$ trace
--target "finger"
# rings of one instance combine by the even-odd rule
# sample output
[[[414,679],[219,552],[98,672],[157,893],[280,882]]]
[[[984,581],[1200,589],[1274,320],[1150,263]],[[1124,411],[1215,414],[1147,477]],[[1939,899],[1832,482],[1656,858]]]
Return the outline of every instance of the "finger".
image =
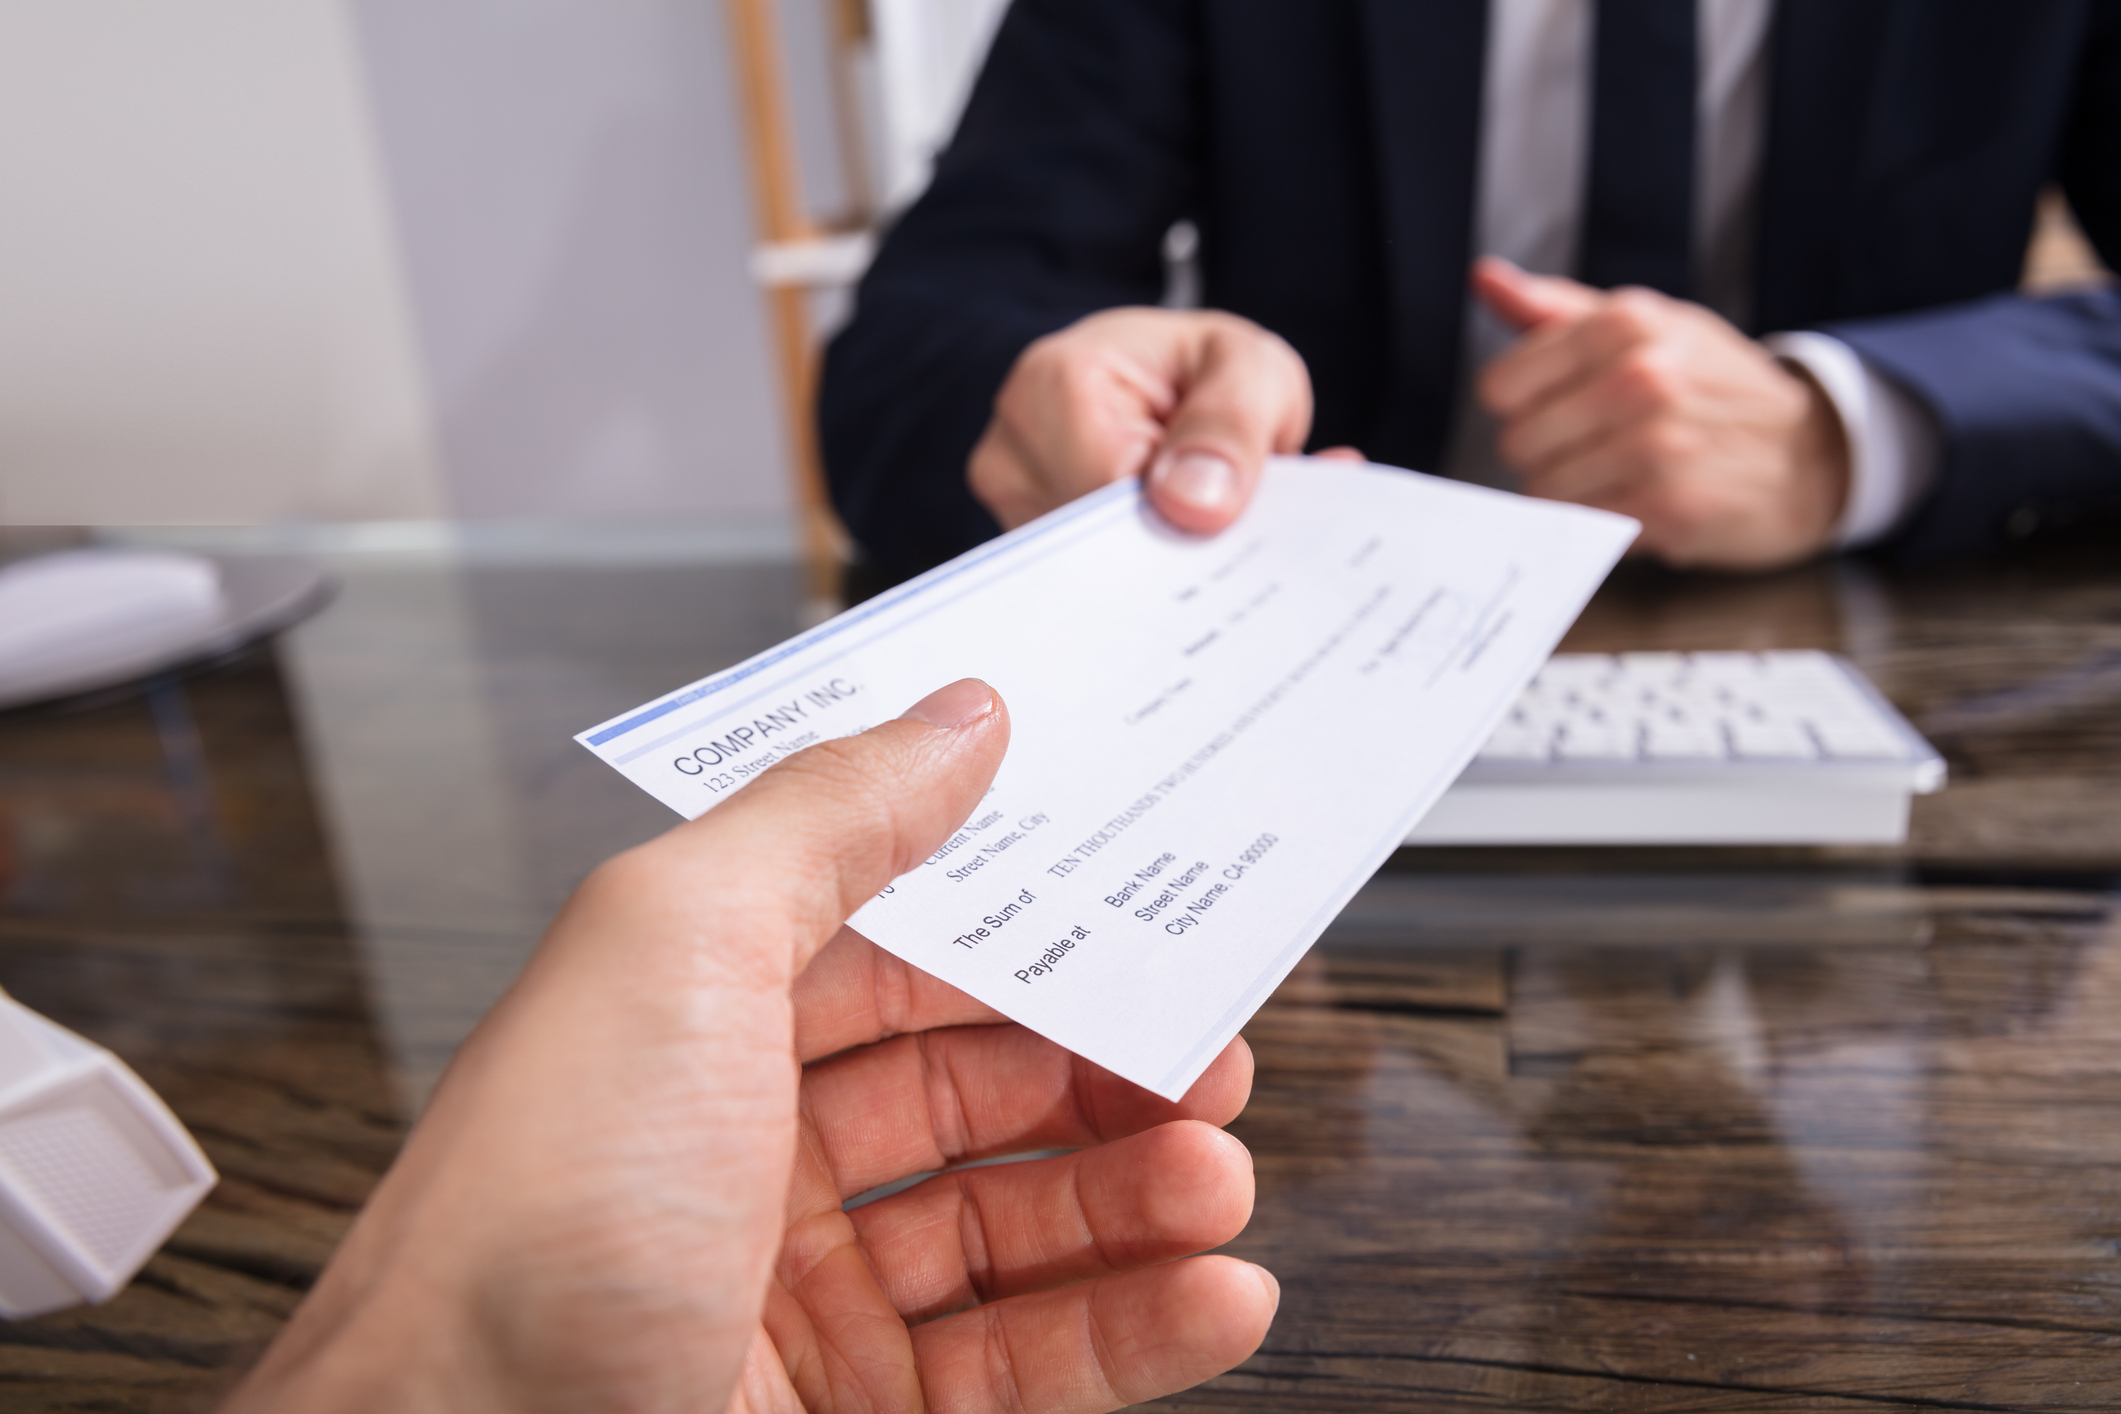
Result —
[[[1061,493],[1040,478],[1013,428],[998,417],[990,423],[968,460],[968,486],[1004,530],[1014,529],[1063,503]]]
[[[1598,308],[1577,320],[1553,322],[1535,329],[1487,366],[1478,382],[1482,401],[1495,416],[1509,421],[1600,373],[1619,357],[1664,335],[1674,323],[1678,303],[1648,290],[1626,289],[1602,297]]]
[[[1630,428],[1585,442],[1565,455],[1526,473],[1520,490],[1535,497],[1609,508],[1616,501],[1636,494],[1641,485],[1656,475],[1656,468],[1643,456],[1640,429]]]
[[[1367,457],[1358,449],[1351,446],[1337,446],[1323,449],[1311,454],[1320,459],[1357,462],[1367,462]]]
[[[797,1058],[804,1063],[893,1036],[939,1028],[1003,1021],[1002,1013],[887,952],[849,928],[842,928],[797,977],[793,990]]]
[[[830,1194],[804,1192],[802,1203],[836,1202],[906,1176],[970,1159],[1048,1148],[1077,1148],[1113,1140],[1181,1118],[1220,1126],[1237,1117],[1249,1095],[1253,1059],[1241,1038],[1232,1042],[1179,1102],[1168,1101],[1105,1070],[1016,1025],[953,1028],[900,1037],[811,1065],[803,1075],[801,1107]]]
[[[1732,508],[1727,481],[1665,469],[1648,473],[1594,469],[1586,476],[1579,503],[1633,517],[1642,527],[1632,548],[1634,553],[1652,555],[1677,568],[1713,566],[1728,569],[1767,568],[1774,562],[1752,559],[1731,543]],[[1630,467],[1641,465],[1642,455],[1635,451],[1613,466]]]
[[[963,822],[990,784],[1008,743],[1008,712],[991,687],[967,678],[930,694],[900,717],[861,734],[811,746],[776,764],[720,807],[598,868],[567,908],[602,920],[586,937],[646,939],[674,945],[680,966],[707,961],[725,971],[724,981],[776,991],[787,986],[857,907],[932,852]]]
[[[1567,278],[1533,275],[1501,257],[1485,256],[1473,263],[1470,282],[1476,295],[1502,320],[1523,332],[1555,321],[1573,321],[1593,313],[1604,298],[1599,290]]]
[[[753,1333],[737,1382],[722,1414],[799,1414],[804,1408],[800,1392],[796,1390],[788,1374],[788,1363],[769,1332],[768,1323],[762,1323]],[[769,1292],[768,1303],[769,1311],[776,1303],[776,1296]],[[808,1342],[805,1353],[815,1348],[815,1342]]]
[[[1680,401],[1680,375],[1672,368],[1675,350],[1653,344],[1636,346],[1611,359],[1592,376],[1568,386],[1511,420],[1498,433],[1497,449],[1504,462],[1531,475],[1542,472],[1672,411]]]
[[[908,1321],[926,1320],[992,1300],[1103,1277],[1208,1250],[1236,1237],[1250,1217],[1254,1188],[1250,1155],[1238,1140],[1214,1126],[1182,1120],[1062,1157],[953,1171],[850,1212],[854,1230],[890,1301]]]
[[[993,417],[968,462],[968,482],[976,497],[1009,529],[1106,484],[1142,473],[1180,396],[1179,380],[1200,330],[1223,315],[1126,308],[1102,311],[1032,343],[1017,359],[996,398]]]
[[[1248,321],[1225,317],[1200,327],[1179,378],[1180,396],[1146,480],[1151,503],[1170,523],[1193,533],[1210,534],[1227,527],[1248,503],[1267,456],[1299,451],[1309,430],[1313,403],[1307,369],[1287,342]]]
[[[1156,399],[1170,395],[1141,385],[1144,376],[1134,360],[1112,351],[1105,367],[1093,370],[1071,367],[1050,373],[1039,370],[1006,388],[994,416],[968,461],[968,485],[1005,529],[1012,529],[1095,489],[1142,473],[1163,432]]]
[[[911,1338],[929,1408],[951,1414],[1021,1411],[1037,1414],[1086,1414],[1117,1409],[1191,1387],[1240,1363],[1262,1343],[1279,1301],[1279,1284],[1262,1268],[1228,1257],[1204,1255],[1054,1291],[1012,1298],[914,1328]]]

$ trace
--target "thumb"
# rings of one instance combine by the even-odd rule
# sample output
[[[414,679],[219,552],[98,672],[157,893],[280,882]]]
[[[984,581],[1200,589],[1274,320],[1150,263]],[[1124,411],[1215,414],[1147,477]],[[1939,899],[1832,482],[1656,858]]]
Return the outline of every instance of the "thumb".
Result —
[[[1286,342],[1251,322],[1227,316],[1210,326],[1190,352],[1177,403],[1145,479],[1150,502],[1164,518],[1183,530],[1209,535],[1228,526],[1248,504],[1267,456],[1300,450],[1309,430],[1312,411],[1311,385],[1302,360]]]
[[[1593,312],[1605,296],[1594,288],[1566,278],[1529,274],[1509,261],[1490,256],[1474,262],[1471,279],[1472,289],[1496,315],[1521,332],[1549,323],[1579,319]]]
[[[900,719],[794,753],[720,807],[661,838],[721,885],[724,917],[762,923],[785,942],[789,978],[798,973],[856,909],[943,845],[986,794],[1010,742],[1010,713],[995,690],[976,678],[962,678],[916,702]]]
[[[599,866],[567,904],[539,953],[564,958],[582,952],[609,972],[609,939],[630,939],[635,959],[628,976],[662,964],[689,970],[695,959],[765,990],[784,990],[862,903],[934,852],[981,802],[1010,743],[1010,715],[992,686],[966,677],[926,696],[895,721],[796,752],[715,809]]]

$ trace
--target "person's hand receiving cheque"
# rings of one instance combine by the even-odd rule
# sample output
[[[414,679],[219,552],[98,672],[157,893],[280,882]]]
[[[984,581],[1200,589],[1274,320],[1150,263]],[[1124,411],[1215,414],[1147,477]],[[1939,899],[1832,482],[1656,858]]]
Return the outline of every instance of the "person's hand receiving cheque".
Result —
[[[1476,294],[1525,335],[1479,375],[1480,399],[1498,420],[1500,457],[1523,473],[1526,493],[1620,511],[1644,523],[1637,548],[1677,565],[1756,570],[1791,563],[1826,548],[1848,495],[1849,455],[1839,417],[1821,389],[1706,308],[1641,289],[1600,291],[1567,279],[1533,276],[1492,257],[1475,265]]]
[[[1129,307],[1100,311],[1030,345],[1019,357],[997,396],[991,421],[968,461],[971,491],[1007,530],[1107,484],[1142,475],[1150,501],[1164,518],[1184,530],[1209,534],[1228,527],[1249,500],[1266,456],[1300,452],[1310,427],[1313,395],[1304,362],[1284,340],[1252,322],[1228,313]]]
[[[520,980],[464,1046],[400,1157],[305,1304],[227,1409],[443,1411],[1109,1410],[1184,1388],[1238,1363],[1263,1340],[1279,1290],[1262,1268],[1201,1252],[1237,1234],[1253,1199],[1249,1155],[1219,1128],[1245,1104],[1252,1062],[1237,1040],[1175,1106],[1079,1060],[877,949],[840,925],[849,912],[938,847],[983,796],[1007,746],[1007,712],[986,685],[968,680],[937,692],[894,723],[790,757],[719,809],[601,867],[569,903]],[[1068,1157],[953,1171],[847,1213],[842,1200],[899,1177],[968,1159],[1043,1148],[1078,1148]]]

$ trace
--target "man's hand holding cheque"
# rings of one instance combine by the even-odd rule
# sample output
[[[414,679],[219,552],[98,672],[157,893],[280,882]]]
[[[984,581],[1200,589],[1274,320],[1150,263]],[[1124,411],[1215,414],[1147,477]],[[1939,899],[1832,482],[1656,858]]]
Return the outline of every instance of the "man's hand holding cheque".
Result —
[[[1473,293],[1523,335],[1479,374],[1478,395],[1500,422],[1499,457],[1522,474],[1525,494],[1614,510],[1644,523],[1635,551],[1681,566],[1747,570],[1791,564],[1827,549],[1849,493],[1850,453],[1838,412],[1816,382],[1704,307],[1640,289],[1600,291],[1571,280],[1528,274],[1503,261],[1483,258],[1472,270]],[[973,492],[1007,529],[1119,479],[1140,476],[1157,512],[1181,529],[1211,534],[1229,525],[1253,495],[1264,458],[1301,447],[1311,425],[1312,391],[1304,364],[1282,339],[1251,322],[1223,312],[1122,308],[1092,315],[1026,348],[1005,382],[967,470]],[[1360,458],[1354,449],[1333,448],[1322,456]]]

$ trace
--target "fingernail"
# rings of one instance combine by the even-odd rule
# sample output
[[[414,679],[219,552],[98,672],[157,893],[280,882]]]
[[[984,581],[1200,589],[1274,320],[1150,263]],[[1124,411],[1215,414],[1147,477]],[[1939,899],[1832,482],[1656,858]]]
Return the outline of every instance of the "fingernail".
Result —
[[[1210,512],[1221,510],[1233,503],[1238,493],[1238,474],[1231,462],[1210,453],[1189,452],[1159,463],[1151,477],[1161,493],[1196,510]]]
[[[1263,1267],[1253,1263],[1255,1271],[1267,1289],[1273,1301],[1276,1310],[1278,1311],[1281,1290],[1278,1281],[1270,1271]]]
[[[978,678],[966,678],[948,685],[926,696],[906,711],[902,717],[945,729],[955,729],[965,726],[992,710],[994,699],[993,691]]]

